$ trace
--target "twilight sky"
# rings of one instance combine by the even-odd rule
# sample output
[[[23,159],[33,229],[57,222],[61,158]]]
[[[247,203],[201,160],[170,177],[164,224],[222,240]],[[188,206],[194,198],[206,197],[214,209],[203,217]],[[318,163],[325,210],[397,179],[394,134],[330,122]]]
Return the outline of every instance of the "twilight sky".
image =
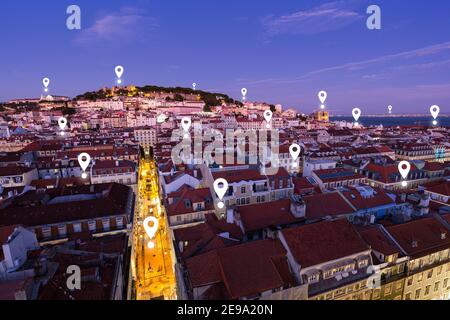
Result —
[[[115,80],[114,67],[119,64],[125,67],[124,84],[175,86],[189,87],[196,81],[198,89],[223,92],[240,99],[240,88],[247,87],[249,100],[281,103],[285,107],[293,107],[302,112],[310,112],[319,106],[317,94],[320,90],[328,91],[327,107],[335,114],[350,114],[353,107],[360,107],[364,113],[385,113],[388,104],[393,104],[395,113],[427,113],[432,104],[440,105],[442,113],[448,113],[450,102],[450,2],[441,0],[414,1],[384,0],[373,1],[355,0],[322,1],[316,0],[266,0],[262,1],[240,0],[113,0],[38,0],[4,0],[1,5],[0,34],[0,65],[2,72],[0,79],[0,101],[21,97],[36,97],[42,93],[42,77],[51,78],[51,94],[73,96],[86,91],[113,85]],[[366,29],[366,8],[371,4],[380,5],[382,12],[382,29],[373,31]],[[69,31],[66,27],[66,7],[74,3],[81,7],[82,30]]]

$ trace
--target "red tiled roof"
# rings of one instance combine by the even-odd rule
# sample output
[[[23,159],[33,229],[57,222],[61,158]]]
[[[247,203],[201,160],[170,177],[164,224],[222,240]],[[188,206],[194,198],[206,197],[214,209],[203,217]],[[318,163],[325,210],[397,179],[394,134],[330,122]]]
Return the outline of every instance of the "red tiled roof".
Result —
[[[197,203],[204,203],[205,208],[200,211],[205,211],[214,210],[214,205],[212,200],[212,196],[209,188],[195,189],[185,185],[182,188],[175,192],[168,194],[166,198],[173,199],[173,203],[166,206],[167,210],[167,214],[170,216],[192,213],[197,211],[193,204]],[[186,204],[190,204],[187,206]]]
[[[358,227],[358,231],[366,243],[373,249],[381,253],[386,256],[401,252],[401,250],[395,245],[393,241],[389,239],[387,235],[381,230],[379,226],[371,226],[364,228],[365,227],[359,228]]]
[[[367,178],[364,175],[357,173],[350,169],[340,168],[335,168],[331,169],[328,169],[316,170],[312,172],[321,180],[325,183],[331,182],[342,181],[357,179],[363,179]]]
[[[107,187],[106,197],[87,200],[83,200],[45,205],[39,205],[22,207],[12,206],[0,210],[0,226],[5,225],[20,224],[28,226],[35,226],[95,218],[98,217],[120,215],[126,212],[128,196],[130,188],[124,185],[113,183],[112,184],[96,185],[95,188]],[[61,193],[58,195],[71,195],[71,188],[66,189],[49,189],[45,192],[49,194]],[[90,186],[86,186],[89,191]]]
[[[33,168],[17,166],[8,166],[6,167],[0,167],[0,176],[9,176],[22,175],[33,170],[36,170]]]
[[[294,190],[295,194],[302,194],[302,192],[309,191],[313,189],[314,187],[306,177],[303,177],[299,178],[293,178]]]
[[[386,205],[393,204],[396,202],[386,194],[382,189],[378,189],[374,190],[373,196],[363,197],[360,193],[356,188],[348,187],[349,191],[343,191],[341,192],[348,201],[358,210],[367,209]]]
[[[287,265],[286,252],[279,240],[266,239],[257,241],[250,242],[213,251],[209,253],[188,259],[186,263],[187,268],[193,287],[198,287],[221,282],[223,283],[231,299],[237,299],[245,297],[252,297],[262,292],[289,286],[294,283],[294,278],[290,273]]]
[[[406,253],[414,258],[420,257],[428,254],[432,252],[436,252],[450,247],[450,232],[437,218],[433,217],[426,218],[415,220],[402,224],[385,227],[392,236]],[[446,233],[446,237],[441,240],[441,233]],[[413,243],[418,245],[414,247]]]
[[[245,232],[249,232],[259,230],[268,227],[287,224],[297,222],[304,219],[295,218],[291,213],[290,208],[291,200],[286,199],[277,201],[265,203],[249,205],[240,207],[237,210],[239,213]]]
[[[267,180],[266,176],[262,175],[257,169],[243,169],[241,170],[228,170],[216,171],[212,173],[214,179],[216,180],[217,179],[222,178],[226,179],[228,183],[235,183],[243,181],[256,181]]]
[[[430,192],[442,195],[449,196],[450,196],[450,181],[446,181],[441,183],[432,185],[433,186],[426,186],[426,190]]]
[[[319,219],[328,216],[333,216],[349,214],[356,212],[342,197],[338,192],[318,194],[302,197],[306,204],[306,220],[312,220]]]
[[[335,260],[341,258],[368,250],[368,246],[356,231],[353,225],[344,218],[339,220],[321,222],[283,230],[282,233],[291,252],[294,258],[301,267],[305,268],[329,261]]]

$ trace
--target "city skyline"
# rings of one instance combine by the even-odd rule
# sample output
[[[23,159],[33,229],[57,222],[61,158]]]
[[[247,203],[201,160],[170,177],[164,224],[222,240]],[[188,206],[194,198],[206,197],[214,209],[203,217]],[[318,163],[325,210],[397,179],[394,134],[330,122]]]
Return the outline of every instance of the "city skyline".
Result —
[[[194,3],[177,2],[177,10],[170,4],[140,0],[121,4],[77,2],[81,9],[82,29],[70,31],[66,27],[66,9],[71,3],[66,1],[56,4],[45,1],[38,4],[27,4],[27,11],[12,2],[5,3],[6,18],[0,23],[3,32],[4,51],[0,54],[5,65],[1,83],[0,102],[15,98],[37,97],[42,93],[42,77],[51,78],[50,94],[72,96],[115,84],[114,66],[120,64],[125,67],[124,84],[174,86],[190,87],[195,81],[199,90],[223,92],[239,100],[241,87],[248,88],[248,100],[282,104],[286,108],[292,107],[302,112],[311,112],[319,106],[317,92],[325,89],[328,93],[327,108],[334,114],[349,114],[352,108],[358,106],[366,113],[380,113],[390,104],[399,113],[426,113],[432,104],[441,105],[441,113],[447,113],[446,106],[450,100],[450,73],[446,72],[450,66],[450,40],[443,30],[448,29],[450,25],[445,13],[450,6],[437,1],[422,3],[395,4],[384,1],[377,1],[382,11],[382,30],[367,30],[366,25],[368,1],[312,1],[286,4],[272,3],[255,4],[232,1],[222,4],[201,1]]]

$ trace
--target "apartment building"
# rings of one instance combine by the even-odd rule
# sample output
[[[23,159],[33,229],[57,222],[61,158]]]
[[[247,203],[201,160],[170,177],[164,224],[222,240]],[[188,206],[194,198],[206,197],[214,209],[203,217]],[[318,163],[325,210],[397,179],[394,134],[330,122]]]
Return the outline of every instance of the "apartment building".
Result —
[[[92,167],[90,179],[92,184],[113,183],[113,182],[122,184],[131,185],[135,185],[137,182],[137,167],[135,163],[131,161],[125,160],[97,160]]]
[[[404,300],[450,300],[450,233],[449,228],[450,216],[440,217],[431,216],[402,224],[385,227],[391,238],[401,250],[403,254],[409,257],[403,297]]]
[[[371,300],[371,289],[368,285],[368,281],[372,273],[369,267],[373,266],[370,247],[362,239],[352,224],[345,219],[327,221],[281,230],[279,234],[280,241],[286,249],[289,262],[298,283],[308,286],[308,295],[310,300]]]
[[[25,186],[30,185],[32,180],[38,179],[38,172],[36,168],[25,167],[19,166],[10,166],[8,167],[0,167],[0,186],[4,188],[24,187]]]
[[[72,235],[87,232],[95,234],[122,232],[127,230],[131,215],[134,197],[132,190],[125,185],[113,183],[105,184],[48,189],[44,193],[41,191],[31,190],[14,198],[14,201],[5,208],[0,210],[0,219],[3,225],[15,225],[20,224],[25,226],[36,234],[38,241],[43,242],[51,242],[57,240],[66,239]]]

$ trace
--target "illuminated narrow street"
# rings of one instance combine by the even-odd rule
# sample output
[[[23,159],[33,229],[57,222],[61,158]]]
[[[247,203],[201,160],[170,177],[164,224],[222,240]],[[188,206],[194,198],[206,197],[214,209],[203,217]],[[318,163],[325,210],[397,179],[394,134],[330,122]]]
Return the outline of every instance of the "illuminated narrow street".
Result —
[[[140,159],[138,183],[133,234],[133,254],[132,259],[133,275],[135,287],[135,300],[141,300],[160,299],[164,298],[165,300],[176,299],[176,281],[172,266],[170,251],[171,245],[166,223],[164,207],[160,204],[158,179],[157,170],[155,162],[148,154]],[[159,228],[153,240],[154,248],[149,249],[147,245],[150,239],[145,232],[142,221],[149,216],[154,216],[158,218],[159,224]]]

